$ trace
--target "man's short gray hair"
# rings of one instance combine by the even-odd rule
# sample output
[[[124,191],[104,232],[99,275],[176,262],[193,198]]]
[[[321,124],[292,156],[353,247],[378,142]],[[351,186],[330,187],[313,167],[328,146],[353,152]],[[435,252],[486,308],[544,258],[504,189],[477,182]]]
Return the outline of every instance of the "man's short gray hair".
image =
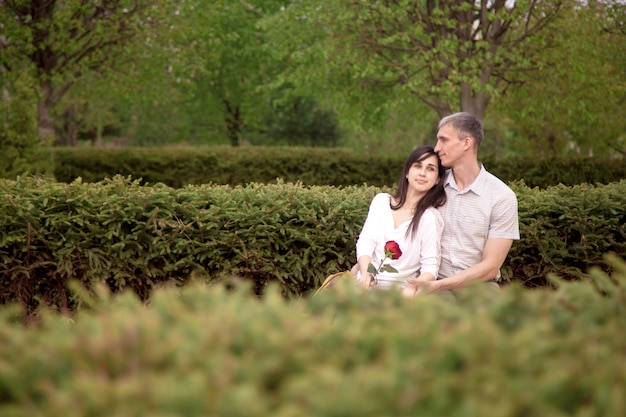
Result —
[[[438,127],[439,128],[449,124],[459,131],[460,136],[459,140],[466,136],[470,136],[475,140],[477,148],[481,144],[484,134],[482,123],[476,116],[468,112],[458,112],[445,117],[440,120]]]

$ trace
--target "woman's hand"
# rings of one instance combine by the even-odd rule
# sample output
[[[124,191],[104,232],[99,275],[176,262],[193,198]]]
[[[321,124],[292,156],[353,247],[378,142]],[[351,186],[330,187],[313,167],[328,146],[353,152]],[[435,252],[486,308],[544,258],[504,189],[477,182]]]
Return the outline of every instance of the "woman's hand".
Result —
[[[365,273],[361,272],[360,278],[359,281],[362,286],[366,289],[367,289],[376,285],[376,283],[372,274],[366,271]]]
[[[371,257],[363,255],[359,258],[356,264],[352,267],[351,271],[356,276],[358,270],[359,276],[358,282],[366,289],[375,286],[377,283],[372,274],[368,271],[371,261]]]

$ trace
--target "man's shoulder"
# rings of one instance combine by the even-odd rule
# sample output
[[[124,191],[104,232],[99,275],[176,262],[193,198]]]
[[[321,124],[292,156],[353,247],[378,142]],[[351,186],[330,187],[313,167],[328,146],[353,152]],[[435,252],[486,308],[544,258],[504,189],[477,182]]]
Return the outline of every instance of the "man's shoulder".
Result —
[[[511,197],[516,197],[514,191],[506,183],[496,176],[485,169],[482,173],[487,190],[500,194]]]

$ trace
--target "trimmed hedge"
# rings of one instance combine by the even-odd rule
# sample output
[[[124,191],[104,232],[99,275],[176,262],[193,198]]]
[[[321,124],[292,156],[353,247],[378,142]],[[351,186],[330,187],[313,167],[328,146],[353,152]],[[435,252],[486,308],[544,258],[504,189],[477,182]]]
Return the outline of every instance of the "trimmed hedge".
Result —
[[[16,181],[0,181],[0,192],[6,196],[0,203],[0,302],[18,299],[31,308],[40,302],[57,304],[62,308],[70,307],[65,284],[68,279],[77,278],[89,287],[93,282],[106,281],[115,291],[131,287],[144,299],[153,287],[173,280],[180,283],[186,282],[193,273],[207,275],[214,281],[235,275],[254,281],[259,293],[269,280],[282,282],[287,293],[296,294],[315,287],[326,273],[343,269],[352,262],[353,247],[374,189],[320,187],[306,188],[301,185],[279,183],[272,185],[251,184],[245,187],[196,186],[174,189],[162,185],[142,186],[138,182],[118,177],[96,184],[86,184],[79,181],[67,184],[27,178]]]
[[[520,183],[512,184],[518,199],[521,241],[514,243],[505,264],[505,269],[510,268],[510,274],[504,275],[522,281],[529,285],[545,285],[545,277],[552,272],[566,279],[583,279],[591,266],[601,266],[607,270],[607,265],[602,261],[603,254],[614,253],[626,259],[626,179],[619,182],[596,186],[585,184],[569,187],[561,185],[541,190],[537,188],[529,188]]]
[[[626,263],[612,260],[619,272],[610,277],[596,270],[590,276],[599,288],[584,282],[560,282],[556,291],[525,291],[521,285],[510,285],[497,300],[486,303],[479,292],[469,292],[455,303],[433,295],[407,300],[392,292],[363,292],[342,285],[315,297],[286,301],[273,286],[261,300],[251,297],[245,286],[226,293],[224,287],[193,284],[181,289],[159,289],[147,305],[130,293],[112,296],[99,287],[100,297],[85,297],[74,319],[44,311],[36,327],[17,324],[16,311],[0,307],[0,415],[14,417],[73,416],[188,416],[255,417],[278,416],[505,416],[626,416],[626,338],[619,336],[626,325]]]
[[[398,168],[403,166],[404,158],[398,164],[398,158],[358,156],[345,149],[307,148],[224,147],[219,146],[206,148],[124,148],[120,149],[70,148],[59,148],[55,150],[55,176],[58,181],[69,183],[80,177],[85,182],[96,182],[118,175],[141,178],[142,183],[162,183],[175,188],[180,188],[190,184],[200,185],[209,183],[235,186],[251,183],[271,183],[279,179],[289,182],[299,182],[306,185],[326,185],[343,186],[368,184],[378,186],[385,186],[391,177],[394,184],[397,180]]]
[[[248,185],[235,187],[207,185],[174,189],[161,184],[146,186],[125,178],[116,178],[91,185],[78,181],[68,184],[32,178],[0,182],[0,251],[0,303],[20,301],[29,312],[42,303],[65,309],[74,308],[65,282],[75,278],[88,288],[103,280],[116,292],[130,287],[145,300],[155,286],[173,283],[184,284],[195,275],[214,282],[236,276],[252,281],[258,294],[271,282],[279,282],[285,294],[292,296],[304,294],[317,287],[327,275],[347,269],[355,262],[355,244],[372,197],[383,189],[369,186],[343,188],[285,183]],[[599,266],[608,271],[603,255],[610,252],[626,258],[626,181],[604,185],[560,186],[542,190],[517,183],[512,185],[519,198],[521,240],[514,243],[503,269],[503,279],[523,282],[530,286],[546,285],[545,278],[550,271],[566,279],[584,279],[590,266]]]
[[[366,184],[379,187],[396,185],[400,168],[404,165],[406,155],[367,155],[354,153],[346,149],[325,148],[208,147],[204,148],[132,148],[110,149],[82,148],[55,148],[55,177],[58,181],[69,183],[80,177],[84,182],[96,182],[118,175],[141,178],[144,183],[154,184],[160,182],[175,188],[180,188],[190,184],[215,184],[242,185],[249,183],[271,183],[280,178],[287,182],[300,182],[306,185],[323,185],[346,186]],[[626,178],[626,165],[623,158],[585,158],[581,157],[559,158],[520,157],[501,160],[487,158],[483,161],[488,170],[507,183],[522,180],[529,186],[546,187],[559,184],[574,185],[585,183],[605,184]]]

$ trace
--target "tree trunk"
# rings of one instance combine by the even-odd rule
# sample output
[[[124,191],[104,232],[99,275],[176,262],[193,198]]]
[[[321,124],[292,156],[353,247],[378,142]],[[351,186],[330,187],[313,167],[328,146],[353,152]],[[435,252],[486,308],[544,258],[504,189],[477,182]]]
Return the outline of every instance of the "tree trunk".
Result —
[[[55,124],[51,114],[54,105],[52,98],[52,86],[50,81],[42,81],[40,85],[42,96],[38,103],[37,121],[38,129],[38,136],[41,141],[50,143],[55,141]]]
[[[224,100],[224,104],[226,108],[227,116],[225,121],[226,125],[227,132],[227,136],[232,146],[235,147],[241,146],[241,139],[242,123],[240,114],[240,110],[239,106],[233,105],[227,100]]]
[[[103,148],[104,144],[102,132],[103,130],[102,124],[99,120],[96,133],[95,143],[95,147],[99,148]]]
[[[490,96],[484,92],[474,92],[466,82],[461,85],[460,98],[460,105],[461,111],[470,113],[477,117],[478,119],[483,120],[485,116],[487,106],[490,100]]]
[[[451,106],[445,101],[435,100],[422,96],[420,91],[411,91],[417,97],[424,103],[436,111],[440,119],[449,115],[452,114]]]
[[[75,147],[77,144],[78,128],[78,124],[76,118],[76,111],[74,105],[70,105],[67,109],[65,113],[65,126],[64,135],[59,135],[57,142],[59,145],[63,145],[71,147]]]
[[[103,117],[101,112],[97,112],[96,123],[96,136],[91,138],[91,143],[92,147],[101,148],[105,147],[104,146],[103,135],[103,128],[104,130],[103,122]]]
[[[441,105],[437,106],[433,106],[436,111],[438,115],[439,119],[441,119],[453,113],[451,109],[448,105]]]

